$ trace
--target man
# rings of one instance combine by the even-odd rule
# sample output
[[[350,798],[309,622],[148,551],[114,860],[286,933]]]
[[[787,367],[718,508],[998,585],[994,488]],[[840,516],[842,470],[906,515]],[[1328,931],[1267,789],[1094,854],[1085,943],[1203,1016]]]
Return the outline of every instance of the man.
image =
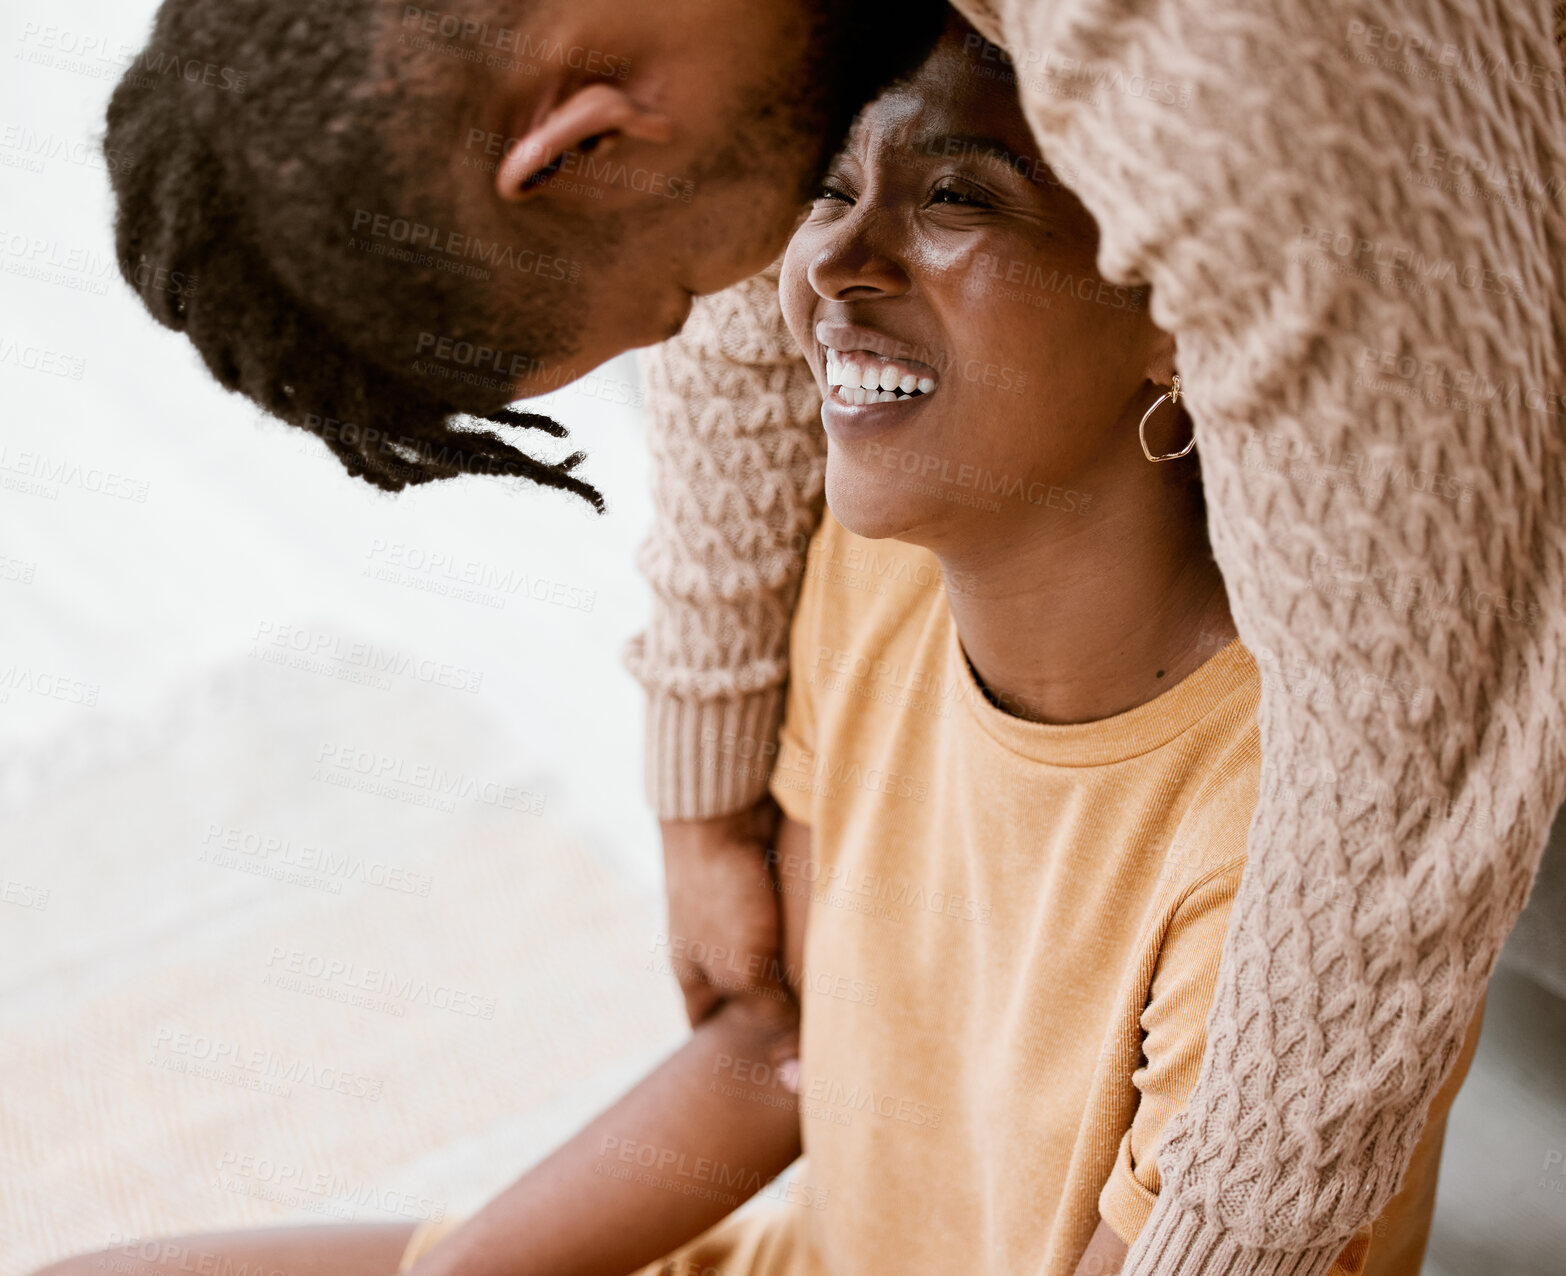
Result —
[[[516,398],[561,387],[621,351],[659,341],[681,328],[694,298],[755,274],[779,252],[810,186],[859,106],[934,41],[942,3],[671,0],[652,8],[609,0],[461,0],[444,8],[350,0],[317,5],[298,0],[179,0],[161,8],[150,46],[119,85],[108,110],[109,134],[159,158],[118,178],[117,250],[126,275],[158,320],[187,334],[219,382],[322,438],[350,472],[389,489],[465,472],[515,473],[601,501],[572,471],[581,458],[545,466],[492,434],[453,431],[446,420],[457,411],[491,418]],[[545,418],[512,414],[503,421],[562,433]],[[167,289],[173,261],[196,288]]]
[[[1384,1],[1344,13],[1292,2],[1262,14],[1241,3],[962,0],[972,23],[1008,50],[1040,152],[1096,217],[1106,278],[1150,285],[1158,323],[1176,335],[1208,491],[1212,538],[1240,634],[1263,667],[1264,781],[1197,1090],[1158,1155],[1165,1189],[1124,1270],[1320,1273],[1394,1191],[1531,877],[1566,779],[1557,705],[1565,689],[1566,491],[1561,416],[1566,226],[1550,185],[1566,167],[1566,88],[1546,6],[1423,6],[1417,22]],[[775,935],[775,901],[757,888],[769,827],[764,792],[799,562],[820,510],[819,439],[763,274],[856,106],[923,50],[940,14],[902,4],[455,0],[440,10],[359,0],[169,0],[148,52],[237,70],[244,81],[133,72],[111,103],[109,142],[155,158],[117,176],[121,266],[159,320],[188,334],[220,382],[319,436],[350,472],[389,489],[470,471],[517,475],[600,502],[571,458],[546,464],[493,432],[453,427],[456,413],[561,434],[555,423],[504,405],[561,384],[621,350],[666,339],[699,313],[651,366],[660,526],[643,557],[660,607],[630,660],[649,687],[649,783],[665,822],[673,934],[741,955],[683,968],[693,1015],[749,990]],[[173,294],[148,281],[178,270],[200,276],[200,290]],[[1007,262],[975,263],[976,286],[1010,286]]]

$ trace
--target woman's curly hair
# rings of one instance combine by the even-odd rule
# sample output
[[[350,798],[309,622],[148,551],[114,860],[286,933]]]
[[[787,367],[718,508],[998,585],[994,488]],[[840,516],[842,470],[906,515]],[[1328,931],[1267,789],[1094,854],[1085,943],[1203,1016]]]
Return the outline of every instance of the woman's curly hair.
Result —
[[[146,48],[117,85],[109,105],[104,150],[137,155],[135,165],[112,165],[120,271],[158,322],[187,335],[216,379],[277,417],[318,435],[351,474],[389,491],[465,473],[511,474],[579,495],[603,513],[603,496],[572,472],[586,457],[579,451],[556,463],[541,462],[490,431],[453,422],[459,416],[566,437],[566,428],[545,416],[506,409],[515,394],[508,382],[422,357],[431,347],[518,352],[524,366],[538,366],[568,349],[575,330],[562,299],[570,285],[538,278],[532,297],[484,284],[475,268],[356,239],[367,213],[438,227],[459,219],[428,174],[448,168],[462,127],[463,95],[438,53],[420,58],[398,51],[397,7],[374,0],[164,0]],[[447,8],[486,8],[490,0],[454,0]],[[559,245],[540,242],[526,248],[548,254]]]

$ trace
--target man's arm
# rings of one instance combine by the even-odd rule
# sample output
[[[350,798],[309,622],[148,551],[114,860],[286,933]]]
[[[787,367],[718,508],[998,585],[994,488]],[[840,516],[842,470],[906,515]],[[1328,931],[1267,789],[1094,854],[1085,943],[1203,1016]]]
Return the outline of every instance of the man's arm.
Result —
[[[1165,1184],[1126,1264],[1128,1276],[1319,1274],[1396,1190],[1505,937],[1522,906],[1566,778],[1559,705],[1566,690],[1566,472],[1561,425],[1566,316],[1566,213],[1557,199],[1449,180],[1440,157],[1461,156],[1495,174],[1566,172],[1566,90],[1546,4],[1405,6],[1370,0],[1348,9],[1283,0],[1263,12],[1244,0],[1020,0],[998,8],[1040,150],[1100,223],[1100,269],[1114,283],[1151,283],[1152,317],[1175,336],[1203,469],[1212,540],[1240,635],[1261,664],[1264,774],[1197,1085],[1156,1156]],[[1112,287],[1087,304],[1125,304]]]
[[[826,443],[814,379],[783,322],[777,299],[778,264],[725,292],[698,299],[682,333],[643,354],[655,519],[637,561],[653,592],[651,623],[627,642],[623,662],[648,692],[645,783],[648,799],[662,821],[697,821],[750,808],[765,792],[775,755],[786,678],[790,621],[799,592],[806,548],[823,512]]]
[[[806,549],[824,508],[825,439],[814,380],[781,318],[775,266],[753,279],[697,302],[681,334],[644,354],[655,522],[637,557],[654,595],[650,623],[625,646],[624,664],[647,690],[644,784],[659,818],[665,862],[671,955],[693,1025],[731,994],[776,995],[776,902],[760,884],[776,811],[766,794],[784,702],[790,622],[799,591]]]

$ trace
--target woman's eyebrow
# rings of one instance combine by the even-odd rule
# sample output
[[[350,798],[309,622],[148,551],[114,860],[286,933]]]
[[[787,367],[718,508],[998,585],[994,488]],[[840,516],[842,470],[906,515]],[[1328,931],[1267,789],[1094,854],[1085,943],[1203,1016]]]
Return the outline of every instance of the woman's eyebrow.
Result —
[[[1019,157],[1004,140],[996,137],[944,132],[919,135],[912,140],[911,148],[924,155],[934,158],[980,158],[998,161],[1024,176],[1044,166],[1038,161],[1027,157]]]

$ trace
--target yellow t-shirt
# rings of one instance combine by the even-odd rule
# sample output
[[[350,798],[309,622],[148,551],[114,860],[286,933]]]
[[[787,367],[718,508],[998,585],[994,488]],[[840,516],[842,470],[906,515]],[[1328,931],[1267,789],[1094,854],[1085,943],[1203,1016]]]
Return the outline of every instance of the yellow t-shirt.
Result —
[[[1259,777],[1258,666],[1237,641],[1151,702],[1102,722],[1048,726],[1013,717],[987,702],[964,659],[935,555],[899,541],[857,538],[827,513],[813,541],[791,636],[791,680],[771,790],[788,816],[811,827],[814,865],[802,995],[801,1098],[804,1156],[798,1188],[731,1218],[638,1276],[949,1276],[954,1272],[1069,1276],[1101,1217],[1128,1244],[1146,1222],[1161,1183],[1153,1156],[1167,1120],[1183,1107],[1197,1075],[1231,902],[1239,884]],[[1438,1106],[1404,1191],[1377,1223],[1366,1269],[1367,1230],[1343,1253],[1339,1271],[1417,1272],[1446,1109],[1466,1067],[1466,1055]],[[1378,1254],[1408,1255],[1414,1266],[1377,1264]]]

